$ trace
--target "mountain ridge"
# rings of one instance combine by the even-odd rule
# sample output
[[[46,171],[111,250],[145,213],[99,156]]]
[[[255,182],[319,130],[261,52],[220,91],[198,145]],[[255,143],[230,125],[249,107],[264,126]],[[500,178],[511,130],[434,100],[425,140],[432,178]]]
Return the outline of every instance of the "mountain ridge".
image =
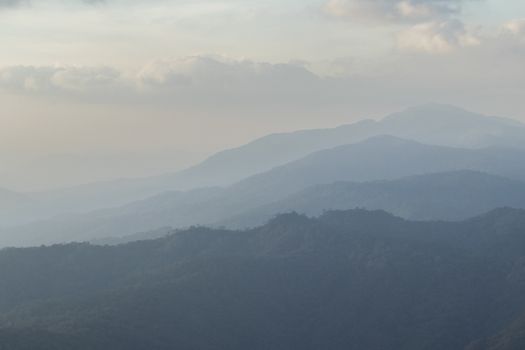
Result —
[[[28,211],[28,221],[38,220],[69,212],[83,212],[122,205],[134,201],[144,199],[168,190],[186,190],[202,187],[228,186],[243,179],[299,159],[313,152],[342,145],[360,142],[370,137],[384,134],[388,134],[425,143],[461,147],[483,147],[492,146],[525,148],[525,130],[520,123],[474,113],[455,107],[429,104],[403,111],[380,120],[367,119],[334,128],[305,130],[301,131],[268,135],[238,147],[219,152],[197,165],[176,173],[145,178],[129,179],[88,184],[71,188],[27,194],[43,205],[35,210]],[[404,114],[423,118],[428,115],[424,122],[413,125],[402,120]],[[451,121],[467,119],[472,120],[458,127]]]
[[[390,188],[375,183],[368,192],[362,189],[358,192],[341,192],[354,194],[350,197],[339,196],[337,208],[328,205],[337,198],[337,193],[332,197],[323,200],[322,193],[313,197],[312,202],[318,201],[327,207],[313,207],[313,215],[324,209],[350,209],[349,205],[364,206],[370,209],[387,209],[397,214],[414,219],[460,219],[497,206],[508,205],[522,206],[519,196],[525,177],[525,164],[516,163],[515,159],[525,158],[525,151],[490,149],[473,150],[427,145],[390,136],[379,136],[360,143],[317,152],[302,159],[249,178],[227,188],[203,189],[186,192],[166,193],[120,207],[18,227],[3,231],[3,245],[29,245],[76,240],[108,239],[169,226],[180,228],[198,224],[216,225],[231,224],[228,220],[286,198],[312,186],[344,181],[367,182],[378,180],[393,180],[409,176],[470,169],[500,176],[485,184],[482,176],[475,172],[467,173],[478,179],[471,184],[460,176],[438,187],[435,180],[420,184],[417,191],[413,189],[403,189],[402,183]],[[301,207],[280,207],[269,214],[296,209],[300,211]],[[459,203],[465,203],[464,208],[443,197],[446,192]],[[261,224],[272,215],[260,216],[254,224]],[[426,202],[420,202],[420,191],[430,192],[424,198]],[[442,202],[431,203],[434,194]],[[457,208],[458,216],[454,217],[454,211],[447,207]],[[384,193],[391,193],[392,199],[384,198]],[[476,198],[478,202],[469,201],[469,198]],[[501,176],[510,178],[504,181]],[[508,188],[515,186],[515,191]],[[359,185],[366,189],[366,185]],[[398,205],[404,203],[405,207]]]
[[[480,216],[482,220],[458,222],[415,222],[402,219],[382,211],[353,210],[328,212],[314,219],[296,214],[281,215],[265,226],[246,231],[217,230],[197,227],[155,240],[130,243],[113,247],[73,244],[34,248],[0,250],[0,279],[5,282],[0,290],[0,343],[9,346],[23,343],[30,350],[70,349],[71,344],[88,344],[87,349],[167,350],[172,348],[285,349],[319,349],[321,345],[334,350],[345,349],[465,350],[500,333],[525,311],[525,292],[523,263],[525,236],[519,221],[508,219],[514,216],[525,219],[525,211],[499,209]]]

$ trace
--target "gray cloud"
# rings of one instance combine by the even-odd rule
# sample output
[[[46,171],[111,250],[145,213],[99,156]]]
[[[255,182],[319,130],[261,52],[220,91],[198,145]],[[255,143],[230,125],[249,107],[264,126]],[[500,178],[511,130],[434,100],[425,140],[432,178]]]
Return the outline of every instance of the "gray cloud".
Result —
[[[22,66],[7,67],[0,70],[0,89],[10,93],[26,95],[62,96],[70,98],[112,101],[135,101],[176,104],[188,106],[201,106],[206,108],[212,105],[231,106],[235,105],[288,104],[298,103],[304,100],[309,101],[317,95],[322,96],[319,92],[325,86],[323,79],[297,64],[275,64],[254,62],[245,60],[232,60],[202,56],[194,56],[175,60],[157,60],[147,65],[137,73],[126,74],[113,68],[103,67],[47,66],[42,67]]]
[[[171,60],[161,60],[153,62],[142,69],[138,75],[139,80],[143,85],[151,87],[199,89],[209,89],[227,91],[243,90],[247,88],[270,91],[296,89],[298,84],[307,86],[316,81],[317,77],[299,64],[275,64],[256,62],[245,60],[236,60],[207,56],[194,56],[181,59]]]
[[[324,7],[325,13],[334,17],[356,22],[360,21],[402,25],[396,34],[396,47],[401,50],[412,52],[441,53],[448,53],[459,47],[475,46],[480,44],[480,38],[474,33],[470,32],[466,25],[458,17],[465,2],[478,0],[328,0]],[[517,24],[509,24],[515,31],[518,26]]]
[[[415,25],[407,29],[400,31],[397,35],[397,46],[402,50],[417,52],[440,53],[448,53],[457,48],[463,47],[476,46],[481,44],[481,39],[474,34],[468,32],[463,23],[457,20],[449,20],[447,21],[437,21],[427,22]]]
[[[22,5],[29,5],[35,2],[33,1],[35,0],[0,0],[0,8],[11,8],[16,7]],[[106,3],[106,0],[75,0],[76,2],[89,5],[94,5],[99,4]]]
[[[0,69],[0,88],[10,92],[20,94],[43,95],[84,95],[103,94],[114,91],[119,91],[125,88],[126,84],[120,72],[115,69],[106,67],[86,67],[64,66],[14,66]]]
[[[329,15],[338,18],[346,19],[354,21],[374,21],[405,22],[410,23],[447,18],[460,12],[462,4],[469,0],[329,0],[324,7],[324,12]]]
[[[340,70],[342,66],[340,61],[336,62],[339,76],[322,76],[311,71],[308,64],[276,64],[198,56],[172,60],[159,60],[151,63],[135,73],[124,73],[112,68],[74,67],[8,67],[0,70],[0,89],[12,94],[50,96],[62,98],[128,105],[136,103],[170,107],[180,111],[198,110],[208,114],[223,115],[235,110],[245,113],[276,111],[282,117],[286,110],[304,111],[325,110],[331,115],[346,113],[350,110],[357,111],[373,110],[378,101],[382,101],[381,108],[391,109],[397,106],[415,104],[425,101],[449,102],[473,107],[485,103],[488,112],[495,105],[506,107],[520,105],[525,75],[521,74],[525,48],[525,43],[518,38],[500,36],[487,39],[478,45],[465,45],[463,49],[449,55],[406,55],[399,53],[388,61],[379,61],[362,70],[345,75]],[[436,47],[431,46],[428,50],[442,50],[439,42]],[[452,36],[456,35],[455,29],[445,29],[451,31]],[[347,63],[352,68],[353,62]]]
[[[525,18],[520,18],[522,19],[517,19],[511,20],[505,23],[504,22],[503,28],[505,32],[512,35],[521,36],[525,37]]]
[[[0,0],[0,8],[10,7],[14,7],[22,4],[26,4],[29,3],[29,0]]]
[[[275,64],[249,61],[245,60],[235,60],[204,56],[194,56],[181,59],[155,61],[143,68],[136,76],[135,83],[143,97],[158,100],[167,101],[187,106],[201,106],[205,108],[212,106],[217,106],[229,108],[271,108],[275,106],[293,106],[299,104],[311,105],[325,103],[327,84],[326,80],[314,74],[299,64]]]

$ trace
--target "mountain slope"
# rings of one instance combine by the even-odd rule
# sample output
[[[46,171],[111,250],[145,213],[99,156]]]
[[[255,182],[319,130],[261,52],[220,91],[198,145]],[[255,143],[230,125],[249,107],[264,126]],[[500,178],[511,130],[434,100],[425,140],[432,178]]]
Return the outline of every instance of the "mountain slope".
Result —
[[[464,170],[412,176],[390,181],[356,182],[338,182],[333,184],[313,186],[275,202],[251,210],[219,222],[219,225],[242,228],[261,225],[279,213],[295,211],[310,216],[318,216],[326,210],[344,210],[356,208],[381,209],[407,219],[422,220],[462,220],[499,207],[525,208],[525,182],[505,178],[475,171]]]
[[[502,325],[508,324],[525,310],[524,231],[525,211],[501,209],[474,219],[457,223],[405,221],[383,212],[355,211],[326,213],[316,220],[293,214],[282,215],[259,229],[238,232],[197,228],[162,239],[112,247],[98,247],[84,244],[0,251],[0,330],[0,344],[11,350],[19,339],[35,344],[32,350],[54,348],[45,342],[57,343],[55,350],[68,349],[68,344],[79,343],[90,349],[252,349],[289,349],[462,350],[496,334]]]
[[[388,135],[430,144],[464,148],[479,148],[493,146],[525,149],[525,125],[510,119],[487,116],[470,112],[453,106],[434,104],[428,104],[411,108],[390,115],[379,121],[367,120],[331,129],[321,129],[269,135],[237,148],[218,153],[202,163],[179,174],[173,180],[188,183],[179,189],[209,186],[223,186],[231,184],[250,176],[301,158],[316,151],[363,141],[373,136]],[[210,174],[215,175],[211,179]]]
[[[254,202],[270,202],[316,184],[327,184],[339,181],[369,181],[400,178],[406,176],[439,172],[462,170],[475,170],[517,179],[525,179],[525,164],[515,160],[524,159],[525,151],[492,148],[476,150],[443,147],[422,144],[389,136],[380,136],[371,138],[361,143],[341,146],[336,148],[317,152],[299,160],[246,179],[230,187],[227,191],[240,193],[244,196],[251,196],[255,198]]]

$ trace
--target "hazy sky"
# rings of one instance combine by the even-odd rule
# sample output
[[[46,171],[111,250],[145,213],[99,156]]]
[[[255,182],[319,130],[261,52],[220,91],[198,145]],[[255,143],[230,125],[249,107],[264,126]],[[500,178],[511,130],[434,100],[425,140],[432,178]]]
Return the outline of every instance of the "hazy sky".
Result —
[[[211,1],[191,0],[0,0],[0,40],[2,47],[0,58],[0,187],[23,189],[70,184],[126,175],[137,176],[179,168],[213,150],[234,146],[269,132],[336,125],[430,101],[455,104],[476,111],[525,120],[525,0],[237,0]],[[114,159],[121,159],[124,164],[111,168]],[[83,164],[67,172],[68,164]]]

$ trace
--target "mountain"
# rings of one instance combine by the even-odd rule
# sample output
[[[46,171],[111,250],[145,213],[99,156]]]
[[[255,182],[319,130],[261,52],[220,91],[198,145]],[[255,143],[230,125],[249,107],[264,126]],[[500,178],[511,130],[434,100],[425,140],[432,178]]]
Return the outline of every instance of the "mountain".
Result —
[[[265,210],[264,206],[284,199],[312,186],[344,181],[356,182],[398,179],[402,177],[440,172],[458,171],[463,169],[486,172],[518,180],[525,180],[525,163],[516,162],[515,159],[525,159],[525,151],[492,148],[475,150],[426,145],[389,136],[378,136],[360,143],[342,146],[314,153],[304,158],[249,178],[226,188],[211,188],[182,192],[169,192],[123,206],[84,214],[64,216],[60,218],[2,230],[0,246],[22,246],[117,237],[136,232],[144,232],[161,227],[170,226],[178,228],[199,224],[210,225],[228,223],[227,219],[261,210],[263,221]],[[514,190],[518,193],[523,186],[521,182],[507,182],[502,179],[494,179],[493,189],[485,188],[483,194],[474,194],[472,198],[484,199],[486,207],[480,202],[472,206],[472,213],[477,214],[476,208],[481,210],[494,208],[490,201],[491,195],[495,195],[493,205],[522,205],[520,199],[513,196],[503,197],[495,194],[502,188],[509,194],[513,185],[517,186]],[[407,191],[395,199],[416,205],[417,190]],[[450,178],[450,192],[469,181],[460,176],[455,179]],[[429,197],[420,218],[431,215],[434,205]],[[446,216],[447,211],[452,216],[451,210],[437,207],[433,217]],[[478,179],[478,188],[471,187],[473,193],[484,187],[484,179]],[[381,204],[390,209],[397,203],[384,200]],[[432,185],[432,179],[427,177],[428,186],[439,186],[439,181]],[[463,193],[466,197],[472,195],[458,190],[455,200]],[[395,212],[411,216],[398,207]],[[356,197],[356,202],[348,202],[351,208],[360,201]],[[469,209],[463,209],[464,214],[470,213]],[[468,198],[464,198],[462,203],[470,202]],[[426,185],[413,183],[421,188]],[[402,182],[391,186],[403,186]],[[451,200],[450,208],[456,208]]]
[[[146,237],[156,237],[158,228],[167,226],[182,227],[206,223],[208,220],[217,221],[224,217],[220,214],[224,212],[229,213],[229,208],[220,208],[221,195],[224,191],[218,187],[208,189],[201,189],[185,192],[167,192],[141,201],[133,202],[124,206],[80,214],[70,214],[19,226],[5,228],[0,231],[0,247],[13,246],[28,246],[77,241],[89,241],[111,243],[133,239],[142,239]],[[160,235],[164,233],[161,228]]]
[[[525,182],[520,181],[471,170],[461,170],[457,171],[411,176],[389,181],[355,182],[340,182],[324,185],[315,185],[278,201],[264,205],[219,222],[218,225],[234,228],[256,227],[263,224],[279,213],[296,212],[310,216],[318,216],[327,210],[344,210],[356,208],[381,209],[406,219],[421,220],[463,220],[500,207],[525,208]]]
[[[517,179],[525,179],[525,163],[516,162],[516,159],[524,159],[525,151],[501,148],[467,149],[428,145],[390,136],[377,136],[360,143],[347,145],[317,152],[298,160],[246,179],[230,187],[228,191],[240,193],[244,196],[253,198],[252,203],[270,202],[317,184],[328,184],[338,181],[369,181],[394,179],[412,175],[461,170],[475,170]]]
[[[281,215],[262,227],[246,231],[232,231],[195,228],[160,239],[110,247],[75,244],[23,249],[5,249],[0,252],[0,343],[4,349],[109,349],[116,350],[152,349],[299,349],[438,350],[491,349],[483,345],[519,319],[525,310],[525,232],[525,210],[500,209],[464,222],[409,222],[380,211],[355,210],[342,212],[328,212],[315,220],[295,214]]]
[[[170,227],[163,227],[158,229],[132,234],[125,235],[118,237],[110,237],[95,239],[90,240],[90,243],[96,245],[119,245],[139,241],[156,239],[168,236],[177,233],[178,230]]]
[[[403,111],[391,114],[378,122],[379,134],[386,134],[430,144],[466,148],[503,147],[524,149],[525,143],[524,124],[511,119],[498,117],[488,116],[470,112],[450,105],[429,104],[409,108]]]
[[[525,126],[509,119],[485,116],[447,105],[430,104],[412,108],[391,115],[379,121],[366,120],[332,129],[321,129],[269,135],[239,147],[217,153],[198,165],[180,172],[147,178],[127,179],[95,183],[55,190],[28,194],[35,200],[44,204],[36,211],[28,211],[25,216],[25,220],[19,219],[18,223],[42,219],[69,212],[82,212],[123,205],[130,202],[144,199],[169,190],[187,190],[204,187],[228,186],[254,175],[302,158],[313,152],[359,142],[378,135],[390,135],[429,144],[466,148],[476,148],[492,146],[525,149]]]
[[[410,108],[390,115],[379,121],[369,119],[331,129],[318,129],[269,135],[237,148],[220,152],[198,165],[178,174],[172,179],[183,184],[178,189],[212,186],[223,186],[235,183],[245,178],[301,158],[313,152],[362,141],[374,136],[389,135],[429,144],[463,148],[481,148],[493,146],[525,149],[525,125],[511,119],[492,117],[470,112],[454,106],[435,104],[428,104]]]

